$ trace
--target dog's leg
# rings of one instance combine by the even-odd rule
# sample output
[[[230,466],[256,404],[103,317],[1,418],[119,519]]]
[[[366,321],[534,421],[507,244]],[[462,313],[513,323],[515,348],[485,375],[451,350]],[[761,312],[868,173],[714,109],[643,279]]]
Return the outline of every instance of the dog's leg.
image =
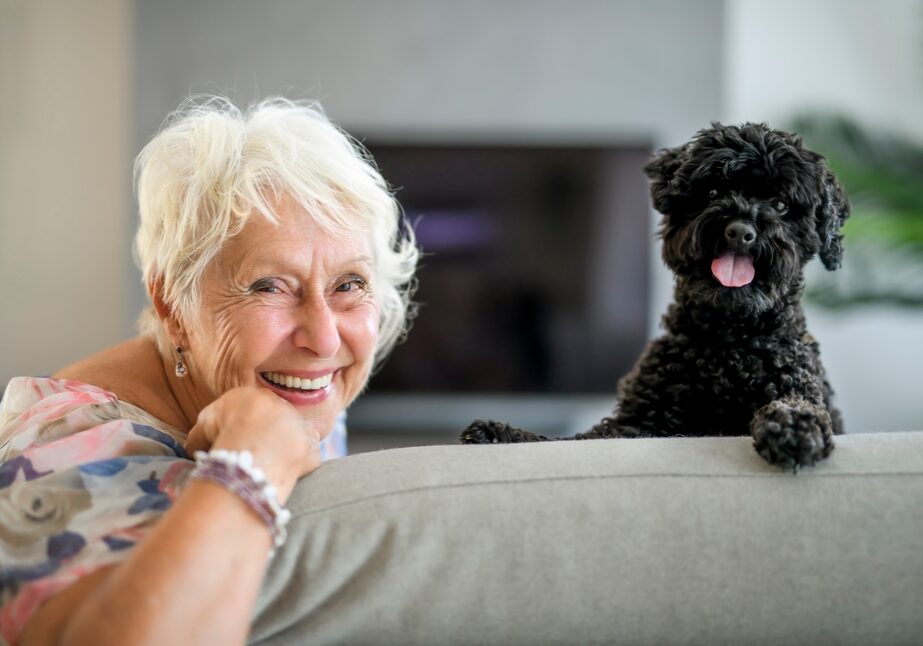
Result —
[[[751,431],[756,451],[768,462],[796,472],[800,467],[813,465],[830,454],[833,449],[833,423],[827,409],[802,399],[786,399],[772,402],[757,411],[751,423]]]
[[[477,420],[461,432],[460,441],[465,444],[486,444],[548,441],[550,438],[532,433],[501,422]]]
[[[589,431],[575,435],[572,439],[578,440],[593,439],[630,438],[651,437],[652,435],[643,431],[636,427],[620,422],[617,416],[603,418],[602,421],[592,427]]]

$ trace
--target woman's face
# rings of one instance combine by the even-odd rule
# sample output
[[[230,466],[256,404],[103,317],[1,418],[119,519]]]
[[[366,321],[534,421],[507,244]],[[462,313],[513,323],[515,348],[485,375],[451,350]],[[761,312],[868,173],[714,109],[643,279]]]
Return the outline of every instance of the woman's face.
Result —
[[[371,249],[368,234],[357,232],[335,237],[324,231],[289,197],[276,202],[277,225],[255,213],[209,266],[202,279],[202,302],[198,320],[187,322],[188,349],[185,353],[191,380],[200,398],[210,400],[239,385],[256,385],[267,389],[294,405],[305,418],[317,421],[322,433],[330,432],[336,416],[360,393],[369,376],[378,334],[379,310],[373,291]]]

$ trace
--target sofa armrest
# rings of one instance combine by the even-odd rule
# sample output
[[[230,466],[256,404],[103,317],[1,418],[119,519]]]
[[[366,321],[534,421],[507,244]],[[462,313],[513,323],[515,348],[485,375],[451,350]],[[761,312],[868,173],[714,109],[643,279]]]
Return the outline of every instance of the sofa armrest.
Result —
[[[293,515],[287,543],[272,561],[259,600],[250,640],[257,643],[524,644],[624,643],[629,644],[918,644],[923,628],[923,432],[840,436],[831,458],[794,476],[767,465],[755,454],[748,438],[623,439],[512,445],[415,447],[362,454],[326,463],[299,483],[288,504]]]

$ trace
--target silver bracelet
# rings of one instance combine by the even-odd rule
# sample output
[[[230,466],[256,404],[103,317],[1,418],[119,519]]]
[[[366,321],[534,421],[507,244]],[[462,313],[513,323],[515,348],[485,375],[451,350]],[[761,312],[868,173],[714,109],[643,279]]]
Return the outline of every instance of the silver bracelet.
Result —
[[[291,517],[291,513],[280,504],[276,489],[268,480],[264,472],[253,464],[253,455],[248,451],[231,451],[220,449],[214,449],[208,452],[196,451],[194,455],[196,465],[189,478],[207,480],[219,484],[238,496],[257,513],[270,529],[273,539],[273,549],[269,556],[286,541],[286,525]]]

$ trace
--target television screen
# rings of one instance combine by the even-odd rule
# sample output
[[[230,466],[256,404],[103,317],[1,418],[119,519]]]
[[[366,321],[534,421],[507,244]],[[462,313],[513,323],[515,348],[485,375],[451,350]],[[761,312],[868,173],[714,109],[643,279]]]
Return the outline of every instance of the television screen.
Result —
[[[628,371],[642,349],[648,335],[648,267],[652,232],[647,180],[641,170],[651,151],[644,146],[540,146],[384,144],[366,143],[387,181],[392,185],[423,251],[416,299],[420,308],[409,335],[370,382],[369,393],[614,393],[617,380]]]

